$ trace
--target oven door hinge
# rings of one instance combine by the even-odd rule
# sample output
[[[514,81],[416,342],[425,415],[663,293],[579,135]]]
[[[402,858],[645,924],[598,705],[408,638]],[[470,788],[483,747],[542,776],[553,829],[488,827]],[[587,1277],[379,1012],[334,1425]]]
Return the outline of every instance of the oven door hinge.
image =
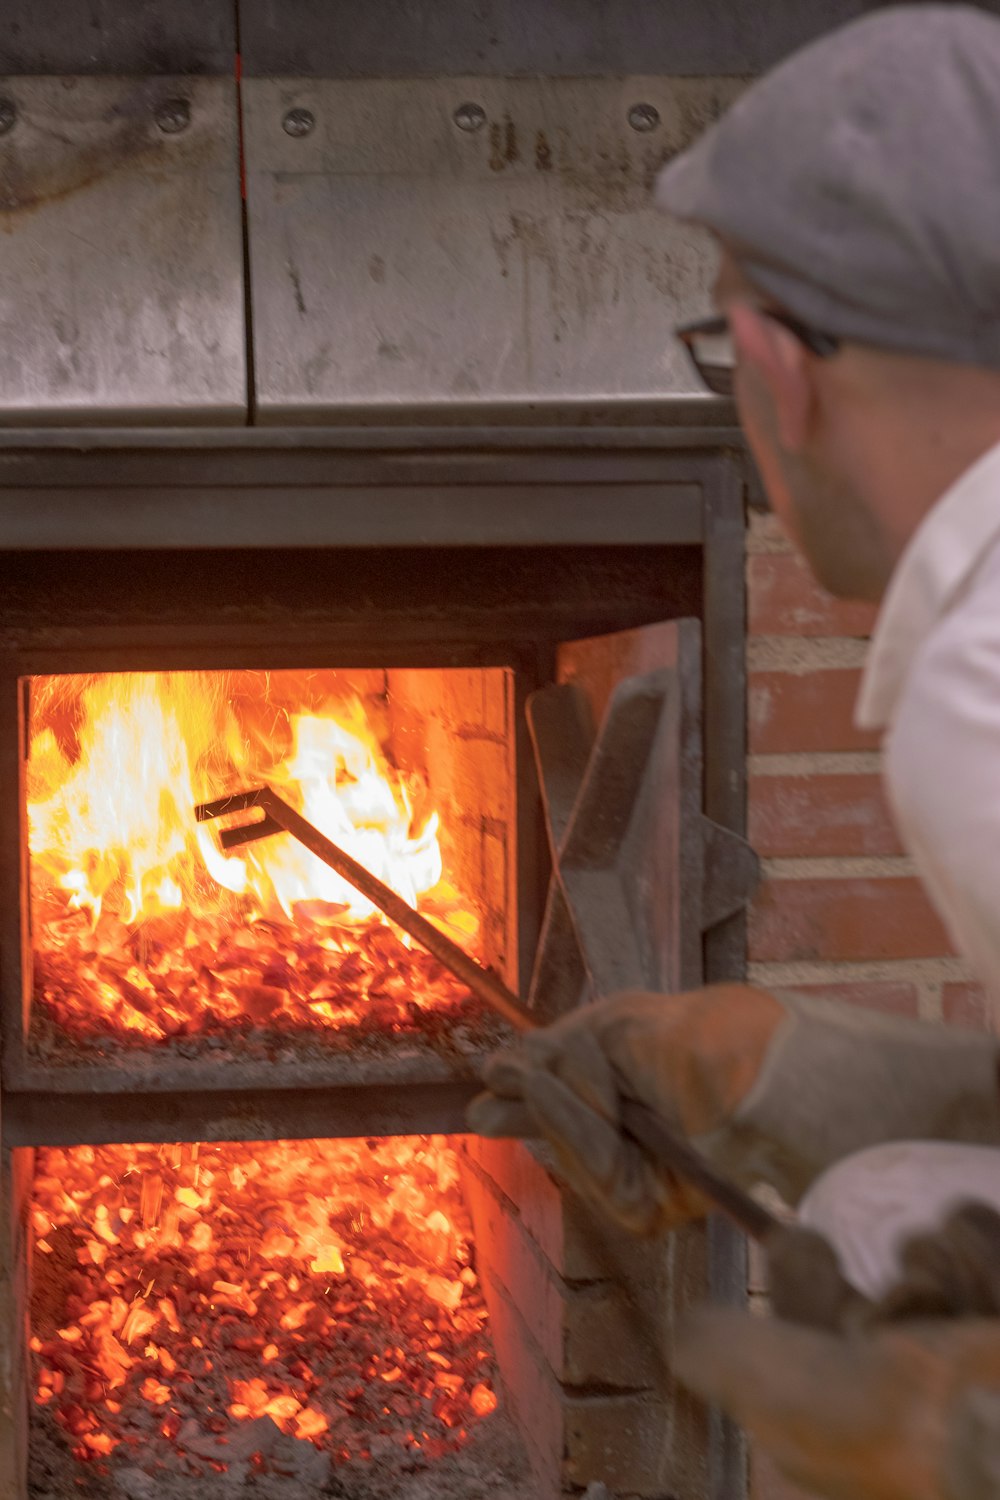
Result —
[[[704,815],[702,821],[703,858],[702,912],[701,921],[702,930],[706,931],[740,912],[752,897],[760,878],[760,861],[750,844],[741,836]]]

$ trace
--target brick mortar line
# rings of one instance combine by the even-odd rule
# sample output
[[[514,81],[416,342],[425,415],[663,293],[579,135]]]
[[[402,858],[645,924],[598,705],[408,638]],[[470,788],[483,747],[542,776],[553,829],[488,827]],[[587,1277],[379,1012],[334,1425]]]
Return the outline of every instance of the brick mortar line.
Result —
[[[525,1342],[554,1393],[564,1399],[564,1409],[570,1401],[579,1408],[587,1404],[594,1406],[602,1403],[649,1399],[655,1402],[657,1391],[654,1385],[595,1387],[591,1384],[575,1385],[559,1377],[538,1341],[523,1312],[498,1274],[491,1267],[486,1269],[484,1277],[490,1282],[494,1295],[505,1304],[505,1313],[518,1324],[525,1338]]]
[[[747,758],[747,771],[750,776],[788,776],[806,778],[830,775],[862,775],[881,774],[882,756],[880,751],[821,752],[768,753],[751,754]]]
[[[864,665],[868,652],[868,641],[849,637],[802,637],[760,636],[750,638],[747,643],[747,668],[750,673],[769,671],[786,672],[793,675],[803,675],[835,669],[859,669]]]
[[[746,555],[787,554],[794,553],[795,549],[789,539],[779,530],[773,518],[765,515],[752,514],[746,531]]]
[[[942,1023],[945,1018],[945,984],[967,984],[972,977],[961,959],[899,959],[892,963],[849,963],[832,960],[827,965],[817,962],[810,965],[771,965],[759,963],[749,965],[750,983],[774,990],[793,990],[797,986],[822,986],[836,984],[909,984],[915,993],[918,1021]],[[795,971],[796,977],[781,971],[790,970]]]
[[[830,880],[875,879],[910,877],[917,873],[912,859],[905,855],[881,855],[877,856],[779,857],[761,859],[761,874],[768,880],[798,881],[810,879]]]
[[[472,1158],[468,1153],[463,1153],[464,1166],[478,1182],[482,1191],[493,1199],[499,1208],[519,1229],[531,1255],[538,1262],[540,1271],[565,1299],[578,1290],[586,1294],[593,1289],[599,1291],[612,1283],[596,1282],[574,1283],[565,1278],[553,1263],[530,1229],[518,1204],[508,1196],[488,1171]]]
[[[508,825],[498,818],[473,812],[463,812],[458,815],[458,823],[467,828],[477,829],[483,833],[501,843],[506,843],[508,831]]]
[[[560,1383],[549,1361],[506,1288],[491,1268],[487,1268],[483,1277],[483,1283],[488,1281],[491,1295],[503,1304],[504,1314],[524,1336],[523,1342],[526,1352],[536,1365],[542,1382],[548,1387],[550,1394],[559,1405],[562,1392]],[[535,1456],[537,1467],[547,1471],[550,1467],[548,1456],[536,1440],[533,1427],[525,1413],[519,1420],[522,1440]],[[506,1387],[504,1382],[506,1398],[516,1411],[519,1405],[515,1391]]]
[[[938,985],[955,982],[976,982],[968,963],[954,954],[930,958],[882,960],[815,960],[796,962],[751,962],[748,966],[748,977],[751,983],[770,987],[820,984],[906,982],[918,985]]]
[[[460,1151],[462,1161],[471,1174],[479,1180],[480,1185],[496,1199],[500,1208],[515,1220],[522,1221],[520,1206],[505,1193],[502,1187],[490,1173],[476,1160],[472,1156],[467,1148],[463,1146]]]
[[[920,1019],[930,1022],[944,1022],[944,1004],[943,983],[936,984],[923,982],[919,982],[915,984],[917,996],[917,1012]]]
[[[452,730],[458,739],[474,743],[494,744],[506,747],[510,736],[495,731],[491,731],[482,726],[470,721],[454,722],[442,720],[443,727]]]

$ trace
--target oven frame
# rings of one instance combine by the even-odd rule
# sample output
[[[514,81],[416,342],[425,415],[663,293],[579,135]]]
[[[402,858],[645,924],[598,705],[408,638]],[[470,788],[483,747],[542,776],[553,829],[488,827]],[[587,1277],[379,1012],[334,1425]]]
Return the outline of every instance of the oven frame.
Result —
[[[8,430],[0,434],[0,555],[27,567],[38,553],[91,551],[147,554],[176,549],[413,549],[416,555],[474,546],[513,556],[541,548],[697,548],[703,664],[703,813],[720,826],[742,836],[746,818],[745,525],[756,482],[729,410],[694,399],[628,413],[591,411],[556,426],[533,426],[531,413],[439,428],[392,425],[364,428]],[[242,1139],[417,1131],[461,1126],[462,1109],[473,1085],[447,1078],[317,1081],[315,1087],[213,1089],[164,1087],[141,1092],[61,1091],[27,1078],[10,1049],[11,1015],[3,1018],[0,1168],[8,1179],[19,1147],[117,1140]],[[239,630],[207,647],[197,634],[134,650],[111,636],[31,641],[0,626],[0,779],[16,787],[22,773],[23,709],[17,676],[42,671],[123,667],[260,664],[260,653]],[[466,619],[436,664],[425,640],[410,640],[410,665],[507,665],[518,671],[518,774],[532,762],[523,721],[523,696],[535,683],[551,679],[555,637],[538,640],[545,607],[482,628]],[[2,955],[24,951],[21,798],[0,799],[0,980],[10,1006],[15,993]],[[539,919],[547,870],[538,800],[523,798],[518,820],[519,912]],[[709,1220],[708,1277],[717,1300],[743,1301],[746,1283],[745,1244],[727,1223]],[[739,980],[746,971],[745,917],[741,911],[703,933],[703,980]],[[714,1413],[709,1451],[709,1492],[716,1500],[745,1491],[745,1455],[740,1433]],[[340,648],[332,665],[386,664],[385,652],[354,643]],[[623,628],[641,621],[603,617],[601,600],[576,634]],[[6,1195],[9,1274],[21,1263],[12,1191]],[[268,652],[273,664],[302,664],[300,643]],[[533,936],[530,922],[521,930],[527,948]],[[9,1282],[0,1293],[17,1299],[17,1288]]]
[[[739,435],[726,426],[691,427],[666,424],[658,427],[164,430],[17,430],[0,440],[0,554],[63,551],[266,550],[310,547],[372,553],[389,546],[419,555],[472,546],[510,557],[543,547],[615,549],[616,557],[647,546],[698,548],[703,642],[704,814],[741,835],[745,819],[744,527],[747,468]],[[194,1138],[209,1139],[461,1128],[462,1110],[475,1084],[457,1079],[446,1061],[399,1075],[334,1060],[294,1086],[263,1068],[230,1086],[212,1062],[163,1071],[150,1083],[115,1083],[114,1068],[57,1082],[23,1056],[23,986],[19,959],[0,963],[4,1145]],[[56,671],[238,666],[490,665],[515,671],[520,938],[522,983],[529,968],[547,873],[522,701],[547,675],[555,639],[637,623],[623,614],[595,615],[575,630],[556,624],[545,642],[526,636],[552,613],[541,600],[537,617],[464,621],[446,641],[410,636],[374,645],[331,633],[272,644],[262,664],[259,624],[232,626],[225,641],[197,625],[127,646],[119,633],[45,627],[43,641],[13,638],[0,627],[0,775],[8,786],[21,784],[25,727],[20,677]],[[27,913],[22,796],[0,802],[0,954],[25,953]],[[705,982],[742,977],[746,958],[742,915],[729,918],[704,935]]]

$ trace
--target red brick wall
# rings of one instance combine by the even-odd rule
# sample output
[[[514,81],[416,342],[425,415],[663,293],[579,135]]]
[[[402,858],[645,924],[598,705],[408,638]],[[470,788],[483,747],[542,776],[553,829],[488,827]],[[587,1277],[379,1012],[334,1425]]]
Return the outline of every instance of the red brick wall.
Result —
[[[752,907],[749,928],[749,976],[758,983],[794,987],[884,1011],[986,1029],[984,997],[954,952],[901,847],[881,790],[877,738],[853,728],[853,703],[875,611],[837,602],[819,589],[772,517],[754,517],[748,536],[749,836],[763,863],[763,880]],[[765,1455],[751,1451],[751,1500],[805,1500],[803,1492],[783,1482]],[[751,1296],[764,1294],[763,1264],[756,1253],[751,1258]]]
[[[759,983],[800,987],[878,1009],[983,1027],[984,1006],[902,851],[880,787],[878,737],[855,729],[853,706],[874,614],[870,607],[837,602],[819,589],[773,518],[757,516],[748,536],[749,836],[762,859],[764,877],[751,912],[749,935],[750,976]]]
[[[489,1141],[466,1137],[462,1180],[475,1231],[476,1264],[489,1309],[504,1398],[523,1436],[539,1500],[561,1500],[599,1483],[622,1500],[661,1500],[669,1494],[704,1500],[708,1489],[706,1415],[698,1402],[674,1386],[665,1354],[679,1310],[707,1296],[703,1236],[699,1229],[673,1235],[667,1242],[636,1239],[562,1187],[536,1154],[516,1141]]]
[[[475,910],[480,920],[479,937],[483,959],[503,972],[516,952],[513,844],[514,801],[512,673],[499,668],[420,669],[390,668],[384,675],[391,748],[395,763],[404,771],[417,771],[428,784],[431,804],[441,815],[441,844],[446,878]]]

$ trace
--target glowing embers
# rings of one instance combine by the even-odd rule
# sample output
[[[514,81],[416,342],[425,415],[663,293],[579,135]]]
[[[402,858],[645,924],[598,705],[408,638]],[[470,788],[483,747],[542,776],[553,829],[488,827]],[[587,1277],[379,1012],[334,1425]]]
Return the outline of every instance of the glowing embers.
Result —
[[[455,1155],[443,1137],[386,1140],[159,1147],[129,1146],[38,1151],[32,1215],[35,1235],[32,1317],[35,1401],[59,1427],[77,1460],[157,1471],[290,1473],[318,1486],[332,1465],[390,1449],[436,1458],[462,1445],[471,1423],[495,1409],[485,1311],[472,1267]]]
[[[385,716],[385,697],[362,701],[343,673],[196,672],[43,678],[32,680],[28,785],[35,1002],[60,1030],[78,1037],[113,1035],[140,1043],[259,1027],[295,1032],[358,1025],[373,1031],[420,1030],[426,1012],[468,1008],[468,994],[426,956],[409,950],[365,899],[288,836],[276,836],[226,855],[217,842],[217,827],[194,822],[195,802],[269,780],[312,822],[399,893],[469,941],[477,925],[443,877],[437,820],[423,776],[392,765],[368,714]]]

